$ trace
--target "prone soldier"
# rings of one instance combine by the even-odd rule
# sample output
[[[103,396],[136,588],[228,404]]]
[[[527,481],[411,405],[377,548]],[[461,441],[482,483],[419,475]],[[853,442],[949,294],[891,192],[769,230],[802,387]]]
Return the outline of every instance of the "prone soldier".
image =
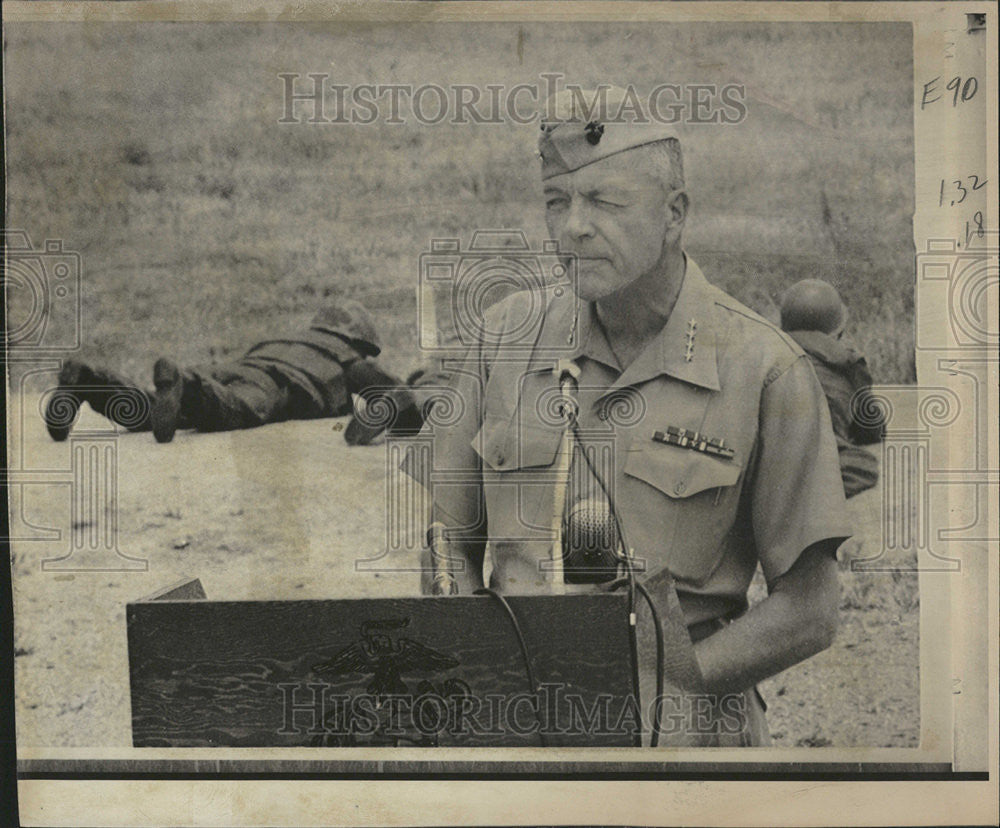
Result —
[[[178,428],[208,432],[252,428],[279,421],[342,416],[352,412],[352,396],[364,396],[373,388],[390,399],[395,417],[380,426],[394,433],[416,433],[422,420],[413,398],[396,378],[384,371],[375,359],[382,349],[369,313],[358,303],[347,299],[320,309],[307,328],[287,337],[257,343],[238,361],[216,365],[184,367],[165,357],[154,363],[152,389],[109,369],[68,359],[59,373],[59,388],[46,405],[45,420],[50,436],[56,441],[66,440],[83,402],[131,431],[152,431],[158,442],[171,442]],[[370,442],[375,436],[369,426],[355,418],[348,425],[344,438],[351,444]]]

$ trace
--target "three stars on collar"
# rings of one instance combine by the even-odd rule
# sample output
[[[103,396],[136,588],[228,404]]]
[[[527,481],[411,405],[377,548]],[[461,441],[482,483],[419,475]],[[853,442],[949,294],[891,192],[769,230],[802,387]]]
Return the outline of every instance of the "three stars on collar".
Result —
[[[539,346],[569,348],[574,358],[584,357],[593,359],[619,371],[618,385],[641,383],[663,374],[710,391],[721,391],[716,354],[716,328],[714,317],[715,298],[711,288],[695,263],[689,260],[682,288],[670,316],[661,332],[655,336],[655,347],[647,347],[624,371],[610,350],[593,303],[578,300],[558,305],[558,310],[546,323],[547,332],[540,335]]]
[[[695,319],[691,318],[688,323],[685,335],[685,351],[684,356],[685,362],[689,363],[693,361],[695,341],[698,325]],[[571,344],[576,337],[578,318],[578,314],[574,314],[572,318],[570,328],[566,340],[566,344]]]
[[[691,362],[693,359],[695,338],[697,327],[697,323],[693,318],[689,320],[687,330],[685,334],[685,362]]]

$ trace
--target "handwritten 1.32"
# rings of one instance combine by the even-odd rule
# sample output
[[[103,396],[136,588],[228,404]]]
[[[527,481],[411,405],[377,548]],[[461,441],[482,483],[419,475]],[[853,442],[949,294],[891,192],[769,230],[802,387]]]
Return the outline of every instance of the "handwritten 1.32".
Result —
[[[960,205],[965,201],[969,194],[986,186],[988,180],[981,180],[979,176],[970,174],[963,178],[954,180],[950,182],[954,187],[954,193],[949,186],[946,194],[946,179],[941,179],[939,199],[939,207],[943,207],[947,200],[950,206]],[[946,195],[952,196],[946,199]]]

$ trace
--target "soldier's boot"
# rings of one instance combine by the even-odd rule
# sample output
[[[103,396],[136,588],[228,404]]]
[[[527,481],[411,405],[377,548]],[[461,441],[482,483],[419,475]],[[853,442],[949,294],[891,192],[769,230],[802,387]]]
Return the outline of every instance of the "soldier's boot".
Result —
[[[86,401],[96,412],[131,431],[145,431],[150,429],[151,400],[148,393],[131,380],[105,368],[92,366],[79,361],[70,359],[65,362],[60,371],[58,388],[48,401],[44,417],[50,436],[57,441],[65,440],[77,418],[80,406]]]
[[[66,360],[59,373],[59,385],[55,392],[49,397],[44,414],[44,420],[49,434],[54,441],[61,442],[67,438],[78,416],[82,401],[77,392],[82,364],[73,360]]]
[[[398,379],[387,373],[372,359],[359,359],[346,364],[344,368],[347,389],[355,400],[355,412],[345,431],[345,441],[350,445],[369,445],[385,433],[394,436],[412,436],[419,432],[423,422],[423,416],[411,391]]]
[[[178,427],[187,423],[188,417],[184,416],[185,400],[191,396],[192,390],[187,386],[191,384],[177,364],[166,358],[159,358],[154,365],[153,381],[156,390],[152,408],[152,428],[156,442],[165,443],[171,442]]]

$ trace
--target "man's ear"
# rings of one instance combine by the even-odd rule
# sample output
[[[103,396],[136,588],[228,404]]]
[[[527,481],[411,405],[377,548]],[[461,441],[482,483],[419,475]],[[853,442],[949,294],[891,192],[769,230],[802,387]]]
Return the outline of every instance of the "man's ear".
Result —
[[[675,190],[668,196],[667,207],[671,226],[680,226],[684,224],[689,206],[689,199],[685,190]]]

